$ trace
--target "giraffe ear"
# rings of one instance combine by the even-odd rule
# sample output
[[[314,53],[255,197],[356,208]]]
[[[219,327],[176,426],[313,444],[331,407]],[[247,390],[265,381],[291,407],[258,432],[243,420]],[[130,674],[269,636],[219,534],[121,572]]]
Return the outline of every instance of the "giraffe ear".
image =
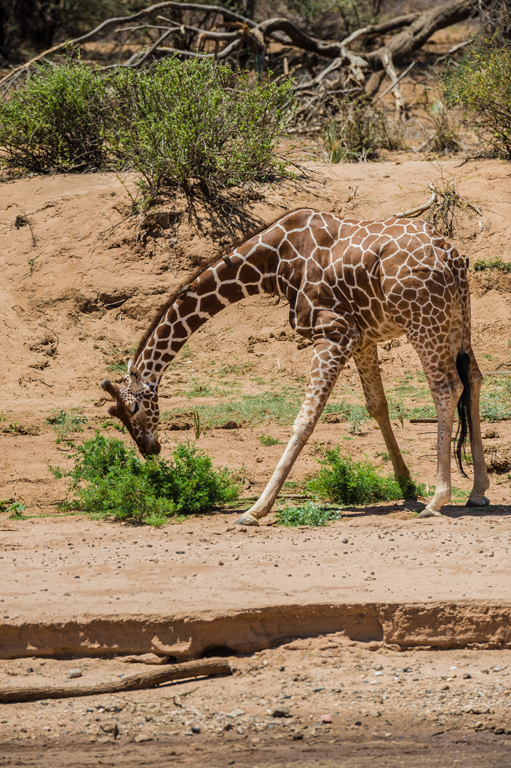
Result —
[[[140,371],[131,364],[128,371],[130,378],[130,388],[131,392],[136,392],[141,389],[142,381],[142,377]]]

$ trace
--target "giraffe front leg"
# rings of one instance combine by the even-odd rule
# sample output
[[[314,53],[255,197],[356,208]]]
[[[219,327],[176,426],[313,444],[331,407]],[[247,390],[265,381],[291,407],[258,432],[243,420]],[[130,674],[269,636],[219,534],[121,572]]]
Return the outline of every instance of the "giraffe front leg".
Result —
[[[313,360],[311,366],[311,375],[304,402],[294,423],[292,436],[270,480],[259,500],[236,521],[239,525],[257,526],[259,519],[269,513],[283,485],[300,452],[312,433],[322,412],[340,371],[351,355],[356,339],[354,328],[346,322],[346,330],[342,333],[338,331],[328,336],[322,336],[315,340]]]

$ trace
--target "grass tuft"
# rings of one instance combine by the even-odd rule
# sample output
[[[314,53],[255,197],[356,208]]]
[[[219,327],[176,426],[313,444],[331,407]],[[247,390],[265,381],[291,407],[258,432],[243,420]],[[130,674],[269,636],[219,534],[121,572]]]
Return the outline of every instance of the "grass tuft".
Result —
[[[271,446],[279,444],[281,444],[281,441],[279,439],[275,438],[270,435],[267,434],[263,434],[257,438],[262,445],[267,446]]]
[[[329,522],[341,519],[340,511],[322,507],[312,501],[301,507],[287,506],[277,512],[277,521],[279,525],[292,527],[301,526],[319,527],[327,525]]]

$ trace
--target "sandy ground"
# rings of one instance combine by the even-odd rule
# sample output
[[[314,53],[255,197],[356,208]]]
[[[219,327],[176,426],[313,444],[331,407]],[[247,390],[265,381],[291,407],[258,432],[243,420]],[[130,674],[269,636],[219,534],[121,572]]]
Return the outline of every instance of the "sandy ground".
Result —
[[[351,639],[380,642],[385,645],[446,647],[469,643],[511,643],[511,633],[497,617],[491,626],[491,606],[511,605],[509,579],[511,521],[506,507],[494,514],[475,511],[467,515],[452,507],[441,521],[412,520],[413,511],[401,505],[345,511],[343,519],[321,529],[243,528],[233,525],[236,515],[215,515],[158,530],[115,525],[78,518],[12,521],[2,529],[3,547],[0,563],[2,644],[0,657],[84,651],[89,654],[153,651],[183,658],[198,656],[213,645],[245,652],[264,647],[287,636],[313,634],[333,628],[344,631]],[[421,603],[418,615],[396,615],[392,605],[410,606]],[[442,613],[434,627],[420,617],[420,612]],[[481,605],[484,621],[477,613]]]
[[[462,194],[483,212],[460,211],[455,244],[472,260],[498,257],[511,262],[509,166],[496,160],[444,160],[441,167],[403,155],[383,163],[332,167],[309,163],[309,178],[270,189],[249,203],[243,214],[199,211],[192,221],[181,198],[160,205],[165,215],[141,227],[130,217],[126,190],[115,175],[33,177],[1,184],[0,199],[0,316],[2,325],[0,385],[0,499],[24,503],[26,520],[14,520],[0,513],[0,649],[1,685],[62,681],[77,666],[88,681],[132,672],[120,659],[91,658],[91,654],[155,651],[179,658],[201,655],[212,644],[233,655],[234,677],[180,684],[109,699],[102,697],[36,704],[3,705],[0,709],[0,765],[167,765],[174,757],[179,765],[386,765],[390,766],[509,765],[508,656],[509,608],[508,565],[511,421],[483,424],[488,461],[501,457],[502,470],[492,473],[491,510],[463,510],[471,482],[454,470],[455,499],[443,520],[414,522],[414,504],[343,510],[343,519],[323,530],[233,529],[233,510],[153,531],[56,514],[56,504],[65,497],[65,483],[52,479],[46,464],[65,464],[68,451],[46,419],[57,409],[76,410],[88,419],[74,439],[90,438],[97,428],[114,437],[98,383],[106,374],[115,379],[158,304],[185,274],[246,227],[298,205],[310,205],[352,218],[383,218],[428,199],[428,182],[453,176]],[[164,454],[194,432],[170,428],[177,421],[189,423],[193,408],[263,393],[285,394],[299,405],[312,353],[288,328],[286,308],[270,297],[255,297],[223,312],[190,340],[188,354],[177,361],[163,382]],[[291,429],[268,416],[267,423],[205,430],[197,442],[220,465],[235,471],[245,487],[241,510],[261,491],[284,446],[260,444],[263,433],[285,442]],[[474,346],[483,371],[504,370],[509,362],[509,274],[489,272],[472,274]],[[340,443],[356,459],[365,456],[387,471],[383,440],[371,421],[355,424],[322,422],[297,462],[287,496],[317,467],[318,450]],[[431,405],[412,347],[403,341],[379,351],[388,396],[408,407]],[[435,424],[412,424],[406,419],[394,427],[414,475],[430,486],[435,482]],[[342,373],[331,401],[363,404],[360,384],[352,362]],[[275,719],[266,710],[289,705],[289,717]],[[322,713],[331,716],[332,724],[319,725]]]
[[[440,655],[425,651],[396,652],[386,649],[370,651],[335,634],[310,640],[294,642],[244,658],[231,657],[234,676],[177,683],[152,690],[108,696],[4,705],[0,712],[0,765],[113,766],[167,765],[264,766],[384,766],[489,766],[503,768],[511,763],[509,651],[444,651]],[[117,660],[72,659],[65,661],[29,659],[1,664],[10,681],[28,683],[69,680],[69,670],[80,670],[86,680],[113,680],[148,667],[141,664],[126,665]]]

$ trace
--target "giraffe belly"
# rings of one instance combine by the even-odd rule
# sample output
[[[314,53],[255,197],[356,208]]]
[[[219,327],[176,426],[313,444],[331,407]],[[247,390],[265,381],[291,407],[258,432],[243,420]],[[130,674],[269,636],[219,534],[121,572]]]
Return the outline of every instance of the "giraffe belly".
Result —
[[[404,329],[392,320],[388,320],[376,328],[370,327],[360,328],[360,334],[361,344],[368,343],[378,343],[388,341],[399,337],[406,333]]]

